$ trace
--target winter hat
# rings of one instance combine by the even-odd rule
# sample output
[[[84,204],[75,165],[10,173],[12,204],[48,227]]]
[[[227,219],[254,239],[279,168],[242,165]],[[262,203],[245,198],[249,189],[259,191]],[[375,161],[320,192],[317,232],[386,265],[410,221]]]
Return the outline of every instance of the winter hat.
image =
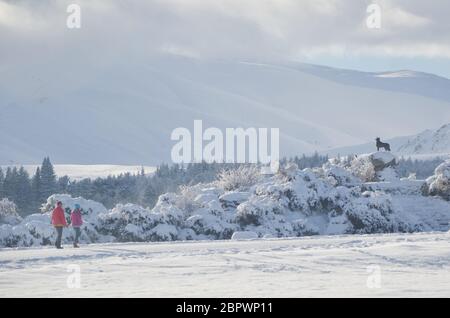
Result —
[[[80,209],[80,205],[79,204],[75,204],[75,209]]]

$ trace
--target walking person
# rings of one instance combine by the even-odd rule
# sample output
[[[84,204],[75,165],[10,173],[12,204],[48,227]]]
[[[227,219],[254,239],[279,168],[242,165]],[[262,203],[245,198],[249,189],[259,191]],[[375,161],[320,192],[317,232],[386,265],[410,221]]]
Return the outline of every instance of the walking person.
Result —
[[[52,224],[55,228],[57,233],[57,238],[55,244],[56,248],[59,249],[64,249],[61,245],[62,236],[64,227],[67,227],[67,224],[64,212],[61,201],[58,201],[57,204],[56,208],[53,210],[52,215]]]
[[[73,244],[74,248],[79,248],[78,244],[81,233],[81,227],[83,223],[81,209],[79,204],[75,204],[75,208],[71,213],[71,224],[75,231],[75,239]]]

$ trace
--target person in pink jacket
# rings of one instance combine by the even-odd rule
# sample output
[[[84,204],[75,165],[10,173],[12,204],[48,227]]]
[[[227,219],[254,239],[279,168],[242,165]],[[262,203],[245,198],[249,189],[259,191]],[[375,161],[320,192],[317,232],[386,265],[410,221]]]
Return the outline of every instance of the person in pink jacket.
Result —
[[[79,242],[79,238],[81,234],[81,227],[83,223],[81,209],[79,204],[75,204],[75,208],[71,213],[71,224],[75,231],[75,236],[74,245],[73,243],[74,248],[79,248],[78,244]]]

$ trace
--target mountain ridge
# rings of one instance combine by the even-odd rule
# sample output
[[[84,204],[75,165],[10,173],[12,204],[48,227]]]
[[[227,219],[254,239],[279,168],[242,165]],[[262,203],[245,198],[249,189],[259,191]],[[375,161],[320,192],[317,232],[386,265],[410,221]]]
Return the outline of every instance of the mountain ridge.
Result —
[[[171,141],[170,136],[172,130],[178,127],[192,128],[194,119],[202,119],[205,127],[254,127],[281,128],[281,155],[286,156],[360,144],[379,135],[389,137],[413,134],[428,127],[443,125],[442,118],[450,118],[450,102],[429,97],[371,87],[364,87],[334,80],[281,64],[273,66],[256,63],[228,61],[206,61],[186,58],[165,57],[146,61],[128,62],[122,65],[87,65],[81,69],[68,65],[57,74],[46,71],[45,64],[5,71],[0,81],[0,164],[36,164],[49,155],[55,163],[156,165],[162,162],[170,162]]]

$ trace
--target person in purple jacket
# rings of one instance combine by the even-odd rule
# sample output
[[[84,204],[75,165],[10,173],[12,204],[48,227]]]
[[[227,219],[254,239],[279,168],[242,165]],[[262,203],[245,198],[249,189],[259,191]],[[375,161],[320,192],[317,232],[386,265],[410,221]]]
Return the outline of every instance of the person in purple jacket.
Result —
[[[81,234],[81,227],[83,223],[81,209],[79,204],[75,204],[75,208],[71,213],[71,224],[75,231],[75,236],[74,245],[73,243],[74,248],[79,248],[78,244],[79,242],[79,238]]]

